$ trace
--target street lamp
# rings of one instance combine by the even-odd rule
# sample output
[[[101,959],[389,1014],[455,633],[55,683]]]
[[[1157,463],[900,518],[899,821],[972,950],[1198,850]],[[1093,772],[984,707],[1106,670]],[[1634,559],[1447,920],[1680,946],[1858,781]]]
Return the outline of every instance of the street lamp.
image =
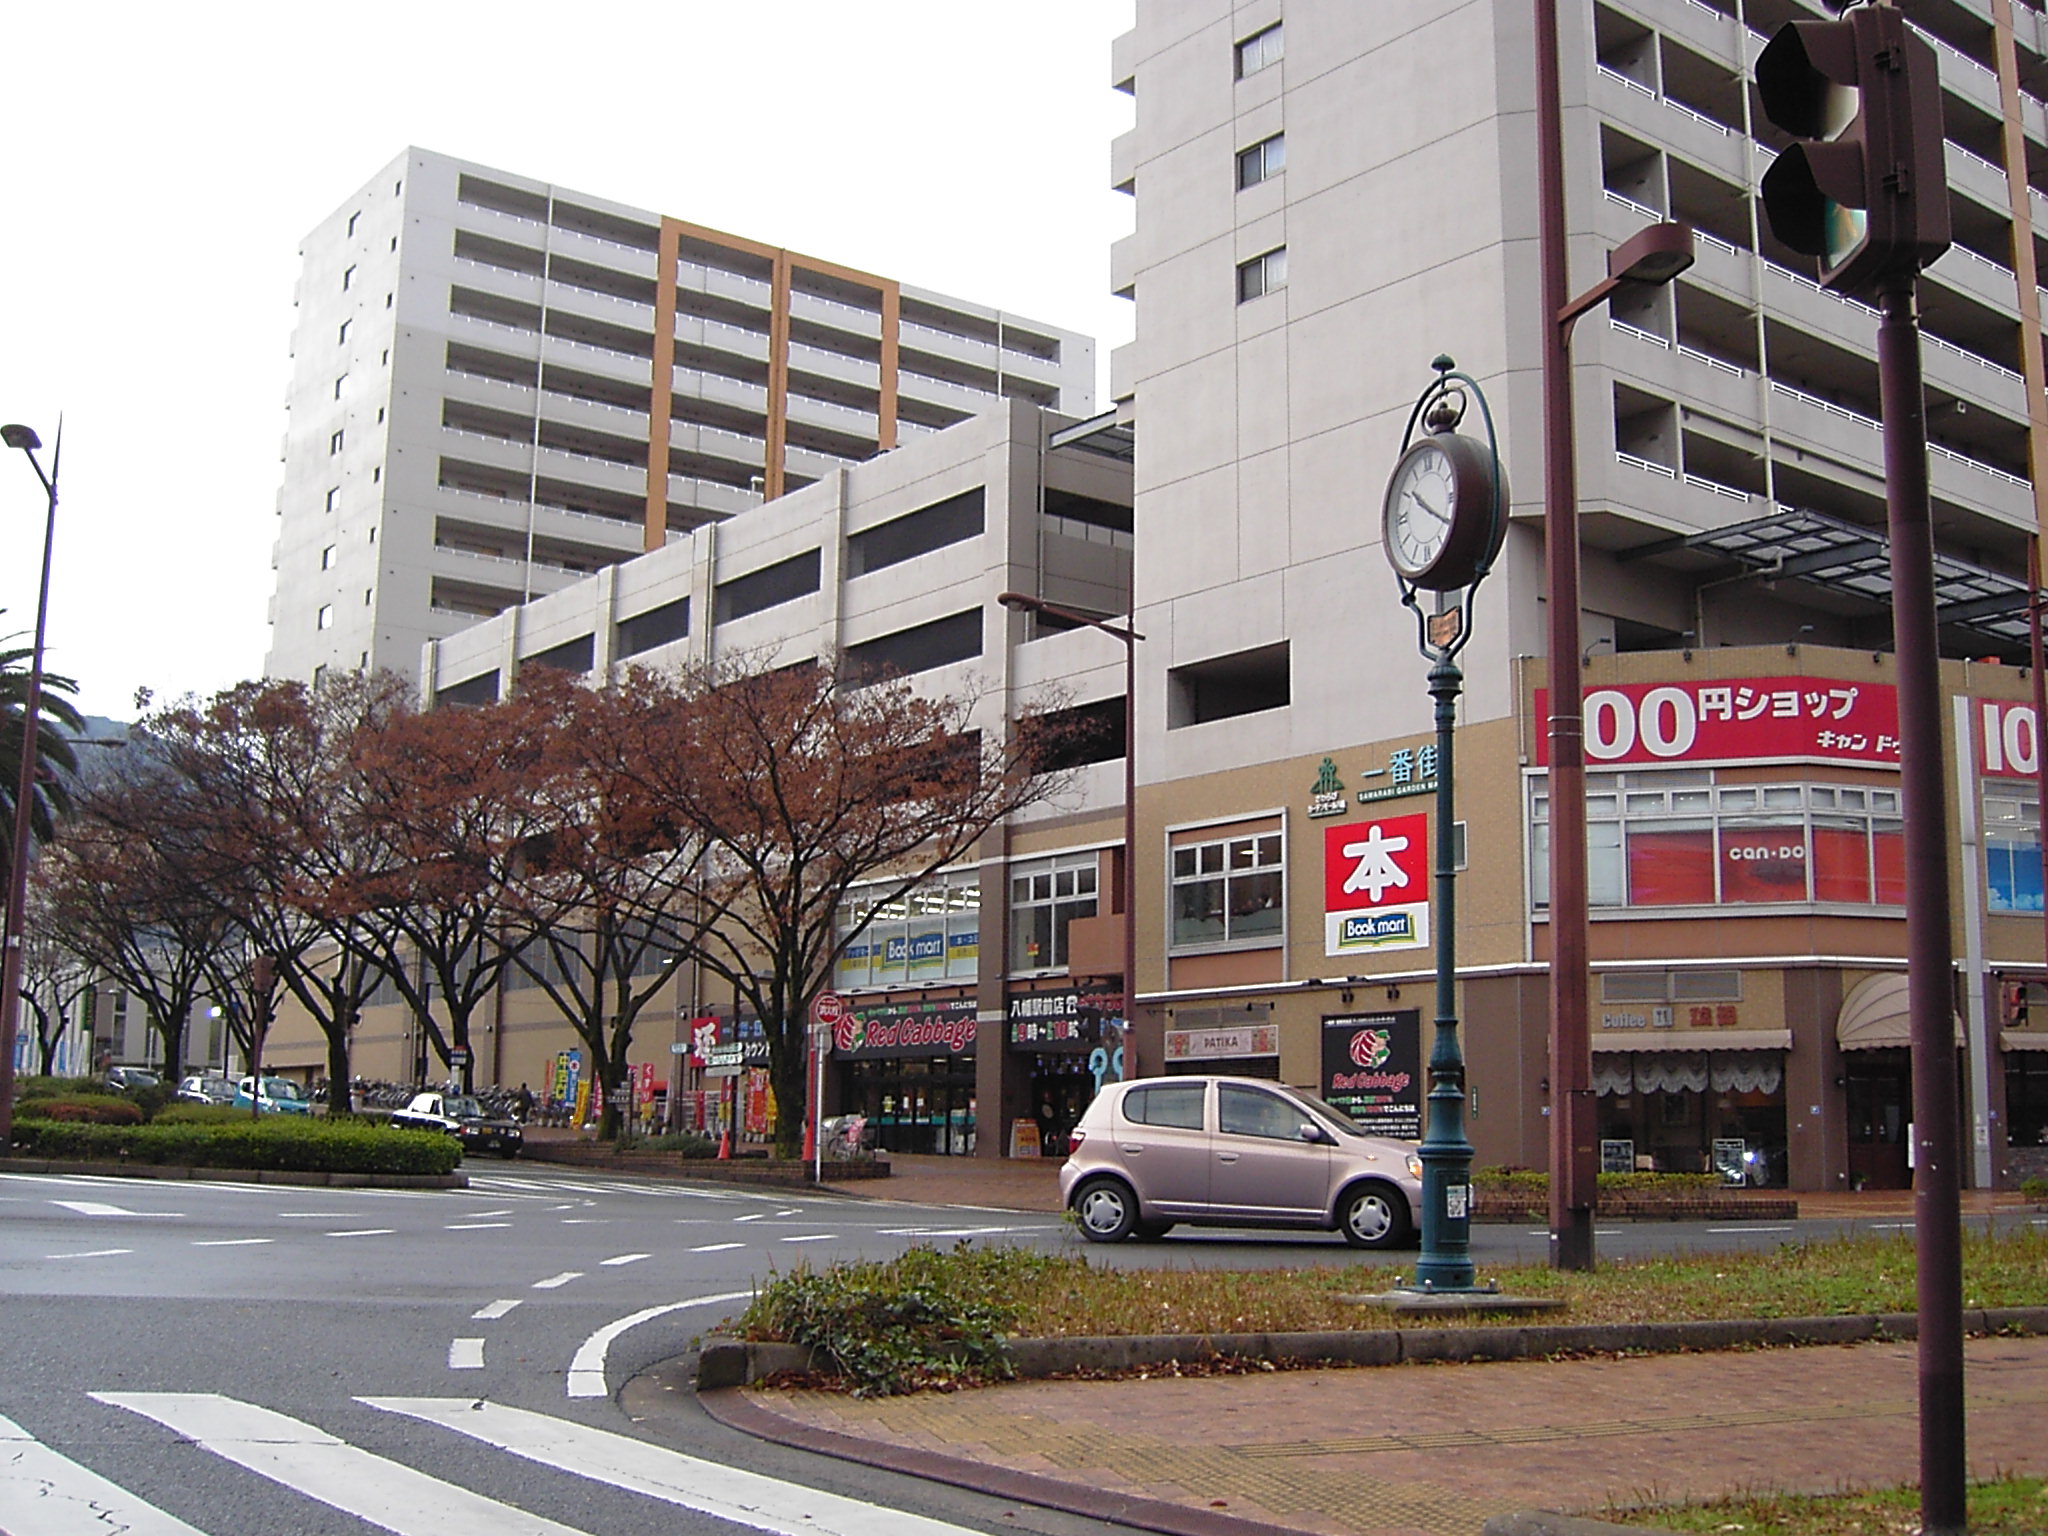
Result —
[[[1593,1211],[1597,1181],[1597,1141],[1590,1065],[1589,944],[1582,681],[1574,660],[1580,657],[1579,533],[1568,344],[1575,321],[1626,284],[1660,285],[1675,279],[1693,260],[1692,232],[1680,223],[1659,223],[1641,231],[1608,256],[1609,277],[1576,298],[1568,298],[1562,118],[1556,0],[1535,0],[1535,50],[1543,336],[1545,510],[1548,631],[1550,1030],[1550,1255],[1553,1268],[1586,1271],[1594,1267]]]
[[[1135,644],[1146,638],[1127,623],[1121,627],[1023,593],[1003,592],[996,599],[1002,606],[1093,628],[1120,640],[1126,651],[1126,684],[1124,704],[1124,815],[1123,922],[1124,1056],[1123,1080],[1136,1077],[1135,1012],[1136,975],[1135,852]]]
[[[11,1143],[27,869],[38,756],[38,730],[54,524],[58,502],[57,473],[61,458],[61,430],[50,473],[45,474],[35,454],[42,445],[38,434],[23,424],[0,425],[0,442],[24,452],[46,492],[47,508],[39,593],[29,683],[24,705],[20,768],[15,806],[4,922],[4,946],[0,950],[0,1151]]]

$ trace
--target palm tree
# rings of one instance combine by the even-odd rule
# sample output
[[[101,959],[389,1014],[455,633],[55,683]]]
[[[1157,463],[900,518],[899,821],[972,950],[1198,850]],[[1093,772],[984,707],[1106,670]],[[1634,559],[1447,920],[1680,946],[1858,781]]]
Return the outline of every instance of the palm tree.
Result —
[[[30,813],[32,837],[41,842],[52,836],[55,818],[68,811],[67,779],[77,771],[76,758],[69,737],[83,729],[83,719],[68,700],[56,695],[77,693],[76,681],[46,672],[42,676],[37,731],[37,776]],[[0,871],[11,866],[13,821],[21,771],[24,723],[33,657],[32,648],[18,645],[0,649]]]

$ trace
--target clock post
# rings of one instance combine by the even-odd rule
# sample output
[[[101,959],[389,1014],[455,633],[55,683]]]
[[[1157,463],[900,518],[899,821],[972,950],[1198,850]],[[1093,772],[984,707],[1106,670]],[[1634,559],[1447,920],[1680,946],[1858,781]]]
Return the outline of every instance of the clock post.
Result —
[[[1437,763],[1435,864],[1432,924],[1435,932],[1436,1012],[1424,1134],[1419,1150],[1424,1172],[1421,1244],[1415,1271],[1415,1289],[1434,1294],[1495,1290],[1477,1286],[1470,1248],[1472,1147],[1467,1136],[1465,1074],[1456,1004],[1455,737],[1456,712],[1464,678],[1456,659],[1469,636],[1472,597],[1500,551],[1506,524],[1506,488],[1489,408],[1475,380],[1455,370],[1453,359],[1440,355],[1433,364],[1438,376],[1424,391],[1410,416],[1402,454],[1388,483],[1384,511],[1385,548],[1400,587],[1402,601],[1417,617],[1419,650],[1432,664],[1427,683],[1434,705]],[[1457,434],[1469,401],[1478,405],[1486,441]],[[1435,594],[1431,612],[1417,598],[1420,590]]]

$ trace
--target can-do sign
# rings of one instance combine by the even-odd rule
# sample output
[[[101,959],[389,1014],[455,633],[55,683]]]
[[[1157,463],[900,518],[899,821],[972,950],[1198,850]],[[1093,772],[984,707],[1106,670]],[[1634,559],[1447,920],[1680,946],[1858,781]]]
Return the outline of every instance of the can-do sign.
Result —
[[[1797,677],[1771,677],[1676,684],[1635,684],[1589,690],[1583,696],[1585,759],[1595,765],[1761,761],[1803,759],[1896,766],[1900,757],[1897,697],[1893,685]],[[1548,689],[1535,691],[1537,762],[1548,765]]]

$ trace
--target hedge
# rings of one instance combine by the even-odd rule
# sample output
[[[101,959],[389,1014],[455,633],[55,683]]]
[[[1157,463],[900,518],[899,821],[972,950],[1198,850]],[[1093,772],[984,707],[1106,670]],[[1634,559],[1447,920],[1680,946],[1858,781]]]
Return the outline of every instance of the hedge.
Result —
[[[144,1109],[126,1098],[97,1093],[82,1093],[74,1096],[37,1098],[17,1105],[17,1115],[27,1118],[114,1125],[140,1125],[145,1119]]]
[[[1610,1193],[1630,1192],[1646,1194],[1690,1195],[1722,1188],[1725,1182],[1720,1175],[1712,1173],[1603,1173],[1598,1174],[1598,1190]],[[1471,1172],[1472,1183],[1483,1192],[1547,1196],[1550,1176],[1542,1171],[1507,1167],[1478,1167]]]
[[[228,1169],[436,1175],[451,1173],[462,1158],[460,1143],[441,1132],[382,1129],[370,1126],[282,1116],[236,1123],[212,1122],[111,1126],[18,1117],[14,1127],[14,1150],[19,1154],[61,1160],[123,1160],[136,1163]]]

